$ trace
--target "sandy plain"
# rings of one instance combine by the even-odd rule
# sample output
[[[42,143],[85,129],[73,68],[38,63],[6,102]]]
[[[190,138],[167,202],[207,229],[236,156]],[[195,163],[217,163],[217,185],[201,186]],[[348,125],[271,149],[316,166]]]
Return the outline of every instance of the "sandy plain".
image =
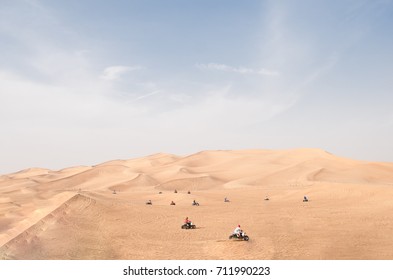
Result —
[[[79,166],[56,171],[34,168],[0,176],[0,259],[158,259],[162,260],[193,259],[393,259],[393,163],[358,161],[339,157],[318,149],[296,149],[292,150],[257,150],[205,151],[182,157],[169,154],[158,154],[136,159],[111,161],[94,166]],[[228,237],[238,223],[250,237],[249,242],[229,240]],[[198,226],[195,230],[180,229],[186,215]],[[191,206],[193,200],[199,202],[201,206]],[[302,202],[304,195],[308,196],[309,202]],[[153,205],[144,204],[150,199]],[[224,202],[226,196],[231,202]],[[170,205],[171,200],[175,202],[175,206]]]

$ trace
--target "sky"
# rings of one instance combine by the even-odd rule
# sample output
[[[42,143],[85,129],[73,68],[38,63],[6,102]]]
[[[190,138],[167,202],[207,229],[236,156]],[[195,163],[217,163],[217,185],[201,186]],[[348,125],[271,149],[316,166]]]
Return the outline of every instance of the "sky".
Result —
[[[360,160],[393,162],[393,0],[300,1],[228,0],[127,0],[105,1],[0,0],[0,175],[32,167],[48,168],[54,170],[77,165],[93,165],[110,160],[140,157],[160,152],[184,155],[207,150],[320,148],[336,155]]]

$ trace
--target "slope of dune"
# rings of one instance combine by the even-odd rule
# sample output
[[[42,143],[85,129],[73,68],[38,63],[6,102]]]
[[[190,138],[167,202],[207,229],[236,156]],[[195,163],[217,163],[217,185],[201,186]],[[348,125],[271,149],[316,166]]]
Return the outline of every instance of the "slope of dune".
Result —
[[[40,189],[63,190],[67,190],[84,189],[82,190],[97,189],[95,190],[107,188],[113,185],[132,179],[136,174],[126,166],[120,165],[106,165],[102,166],[97,166],[87,170],[59,180],[55,180],[41,185]]]
[[[7,175],[11,178],[17,179],[20,178],[27,178],[39,175],[47,174],[50,170],[42,168],[29,168]]]
[[[0,177],[0,259],[393,259],[393,184],[393,163],[384,163],[360,161],[339,157],[318,149],[295,149],[291,150],[234,150],[204,151],[183,157],[161,153],[134,159],[115,160],[92,166],[78,166],[55,171],[38,168],[27,169]],[[249,242],[239,242],[228,239],[228,235],[239,222],[251,238]],[[197,230],[182,230],[180,226],[186,215],[197,225]],[[200,206],[191,206],[193,200],[198,201]],[[302,201],[304,195],[309,197],[308,203]],[[146,200],[152,200],[152,205],[145,205]],[[226,196],[231,202],[223,202]],[[177,205],[169,205],[172,200]]]
[[[180,158],[181,157],[179,157],[175,155],[163,153],[158,153],[146,157],[133,159],[125,160],[110,161],[99,165],[99,166],[106,165],[123,165],[128,167],[132,170],[137,173],[143,173],[147,170],[149,170],[157,166],[161,166],[172,163]]]
[[[359,164],[359,163],[346,168],[322,168],[314,175],[312,179],[318,181],[334,182],[351,183],[360,183],[391,184],[393,181],[393,174],[391,168],[379,164],[371,163],[365,163]]]
[[[161,184],[156,187],[157,189],[164,190],[200,190],[213,189],[211,188],[222,186],[223,182],[218,179],[211,176],[192,176],[194,177],[190,177],[172,180]]]
[[[70,198],[73,194],[68,192],[54,193],[43,198],[35,191],[30,191],[32,192],[15,195],[11,195],[7,197],[8,203],[1,203],[0,208],[0,212],[7,221],[3,220],[2,227],[0,233],[0,244],[4,244],[16,236],[22,233],[49,213],[55,209],[66,200]]]
[[[134,189],[132,188],[143,187],[154,186],[158,184],[158,182],[154,179],[148,175],[144,174],[140,173],[142,174],[136,174],[138,175],[134,178],[128,181],[118,184],[114,185],[109,188],[110,190],[119,191],[128,191]]]

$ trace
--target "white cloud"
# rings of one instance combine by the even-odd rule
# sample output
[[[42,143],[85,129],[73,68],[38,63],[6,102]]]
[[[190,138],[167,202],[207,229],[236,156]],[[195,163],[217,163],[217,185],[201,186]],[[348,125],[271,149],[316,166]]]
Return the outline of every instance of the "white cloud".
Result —
[[[196,64],[196,67],[203,70],[207,69],[208,70],[214,70],[244,74],[256,74],[268,76],[278,76],[280,72],[270,70],[263,68],[258,70],[244,67],[235,67],[224,64],[210,63],[206,64]]]
[[[105,68],[100,78],[104,80],[113,81],[121,79],[121,76],[128,72],[141,70],[144,68],[140,66],[129,66],[115,65],[117,66],[112,66]]]
[[[154,95],[158,94],[162,92],[161,90],[158,90],[151,92],[147,94],[145,94],[134,99],[136,100],[140,100]]]
[[[271,76],[278,76],[279,74],[279,72],[270,70],[263,68],[259,70],[258,71],[257,73],[262,75]]]

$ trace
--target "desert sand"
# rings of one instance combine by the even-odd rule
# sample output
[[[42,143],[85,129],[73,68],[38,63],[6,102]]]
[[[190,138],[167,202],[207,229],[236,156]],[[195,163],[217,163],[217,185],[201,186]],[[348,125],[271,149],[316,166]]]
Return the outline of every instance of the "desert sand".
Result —
[[[158,154],[136,159],[111,161],[94,166],[78,166],[57,171],[35,168],[0,176],[0,259],[157,259],[161,260],[188,259],[393,259],[393,163],[385,163],[358,161],[339,157],[318,149],[297,149],[293,150],[263,150],[205,151],[187,156],[177,156],[169,154]],[[228,240],[228,236],[239,223],[250,237],[249,241]],[[182,222],[187,215],[198,228],[189,230],[181,229]],[[192,206],[193,199],[199,202],[201,206]],[[309,202],[302,202],[305,195],[309,198]],[[153,205],[144,204],[150,199]],[[231,202],[224,202],[226,196]],[[171,200],[175,202],[175,206],[170,205]]]

